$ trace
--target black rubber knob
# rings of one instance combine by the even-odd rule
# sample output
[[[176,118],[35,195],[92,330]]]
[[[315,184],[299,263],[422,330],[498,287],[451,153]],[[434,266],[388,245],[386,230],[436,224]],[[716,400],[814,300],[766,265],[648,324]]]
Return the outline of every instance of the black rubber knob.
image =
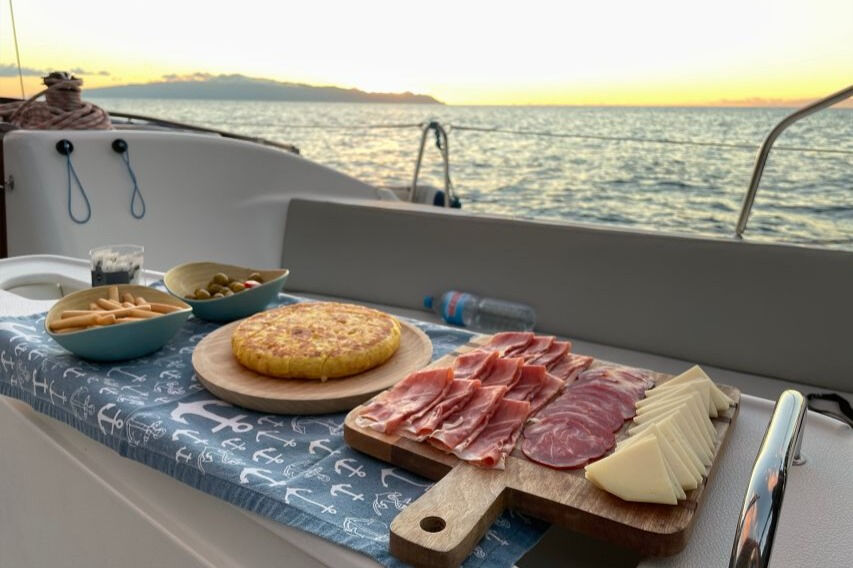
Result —
[[[128,148],[127,142],[122,139],[117,139],[112,142],[112,149],[116,152],[121,154],[126,152]]]
[[[61,140],[57,142],[56,147],[57,151],[62,155],[66,156],[72,153],[74,149],[73,144],[69,140],[65,139],[61,139]]]

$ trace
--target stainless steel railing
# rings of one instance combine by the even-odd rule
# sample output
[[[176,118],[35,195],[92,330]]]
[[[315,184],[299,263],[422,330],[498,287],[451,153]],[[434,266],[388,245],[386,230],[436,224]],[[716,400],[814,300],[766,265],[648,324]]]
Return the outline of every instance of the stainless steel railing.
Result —
[[[776,530],[780,516],[789,467],[803,463],[800,453],[806,407],[806,401],[802,394],[794,390],[786,390],[779,398],[755,461],[737,527],[729,568],[766,568],[769,562]]]
[[[741,238],[746,228],[747,224],[768,156],[775,141],[782,132],[795,122],[818,111],[833,105],[846,99],[853,95],[853,85],[850,86],[802,108],[787,116],[774,127],[763,142],[758,152],[749,186],[743,202],[736,228],[735,238]]]

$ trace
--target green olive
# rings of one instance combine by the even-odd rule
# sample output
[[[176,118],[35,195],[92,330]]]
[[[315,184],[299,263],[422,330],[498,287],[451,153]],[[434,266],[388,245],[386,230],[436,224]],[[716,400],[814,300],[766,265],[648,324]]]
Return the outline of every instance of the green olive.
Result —
[[[224,296],[224,294],[220,292],[219,292],[212,294],[212,298],[216,299],[217,298],[223,298]]]
[[[260,273],[256,272],[255,272],[251,274],[250,274],[247,280],[254,280],[260,283],[263,283],[263,279]]]
[[[211,294],[208,290],[204,289],[197,289],[194,294],[195,298],[196,299],[201,300],[210,299],[211,295]]]
[[[229,287],[232,292],[240,292],[244,290],[245,289],[245,285],[243,283],[239,282],[234,282],[230,284],[229,283]]]
[[[193,293],[185,295],[185,299],[195,300],[196,298],[195,294]]]
[[[230,289],[225,288],[222,293],[225,297],[232,296],[234,295],[234,291],[233,293]]]
[[[215,283],[211,283],[207,286],[206,290],[212,294],[214,294],[223,290],[223,286],[219,284]]]
[[[224,273],[217,273],[212,277],[212,282],[220,285],[224,285],[228,284],[229,280],[230,280],[228,275]]]

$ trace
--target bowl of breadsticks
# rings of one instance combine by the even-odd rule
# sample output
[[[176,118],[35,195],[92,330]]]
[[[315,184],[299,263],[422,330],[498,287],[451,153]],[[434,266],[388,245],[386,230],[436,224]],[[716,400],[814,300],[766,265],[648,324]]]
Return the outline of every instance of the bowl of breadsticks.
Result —
[[[136,358],[159,350],[174,336],[190,315],[191,307],[186,303],[165,292],[139,285],[123,284],[86,289],[71,294],[56,303],[46,316],[44,325],[48,334],[64,348],[82,358],[97,361],[116,361]]]

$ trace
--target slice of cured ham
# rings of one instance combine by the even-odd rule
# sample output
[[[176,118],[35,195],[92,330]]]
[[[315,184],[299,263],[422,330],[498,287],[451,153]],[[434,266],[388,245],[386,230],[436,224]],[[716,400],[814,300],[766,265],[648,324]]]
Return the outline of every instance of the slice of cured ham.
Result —
[[[379,395],[362,408],[359,417],[358,424],[386,433],[393,433],[406,418],[419,411],[432,405],[435,400],[442,398],[450,387],[453,380],[453,370],[449,367],[423,370],[414,372],[398,383],[392,388]]]
[[[562,389],[564,385],[563,381],[554,376],[549,373],[546,373],[544,382],[541,388],[538,390],[530,401],[531,405],[531,413],[535,413],[541,408],[551,401],[558,392]]]
[[[461,450],[454,450],[454,454],[458,457],[479,466],[489,468],[503,468],[505,456],[511,451],[515,444],[530,410],[530,403],[526,401],[509,400],[505,398],[499,402],[495,411],[482,431]]]
[[[525,347],[508,351],[505,356],[518,357],[523,357],[528,360],[546,352],[551,346],[555,339],[555,336],[535,336],[533,340]]]
[[[474,436],[484,428],[487,422],[508,389],[504,386],[480,386],[464,405],[445,418],[440,428],[433,432],[428,439],[429,443],[442,451],[450,452],[456,449],[463,449],[465,441]]]
[[[577,378],[579,374],[589,368],[593,361],[593,357],[574,354],[569,352],[553,363],[549,368],[549,373],[570,384]]]
[[[521,358],[499,358],[494,363],[489,374],[482,379],[483,386],[495,386],[502,385],[510,389],[518,382],[522,374],[522,369],[525,361]]]
[[[498,360],[498,353],[493,351],[479,350],[479,349],[459,355],[454,362],[454,378],[459,379],[477,379],[482,380],[490,371],[496,360]]]
[[[473,394],[480,386],[480,380],[461,380],[457,379],[453,381],[445,395],[430,407],[423,410],[413,415],[400,427],[399,431],[405,436],[420,441],[424,439],[436,429],[441,424],[445,417],[464,405]]]
[[[530,344],[534,338],[534,333],[530,332],[502,332],[494,335],[487,344],[483,346],[484,349],[497,351],[501,357],[513,350],[522,350]]]
[[[576,468],[602,456],[615,445],[615,439],[612,434],[604,437],[580,421],[547,421],[541,423],[531,424],[526,427],[523,434],[522,453],[533,461],[557,469],[565,469]]]
[[[521,369],[519,380],[510,389],[504,397],[511,400],[531,401],[546,382],[546,367],[539,365],[523,365]]]
[[[547,367],[555,363],[568,353],[571,349],[571,342],[567,341],[557,341],[555,340],[545,352],[530,359],[527,363],[534,365],[542,365]]]

